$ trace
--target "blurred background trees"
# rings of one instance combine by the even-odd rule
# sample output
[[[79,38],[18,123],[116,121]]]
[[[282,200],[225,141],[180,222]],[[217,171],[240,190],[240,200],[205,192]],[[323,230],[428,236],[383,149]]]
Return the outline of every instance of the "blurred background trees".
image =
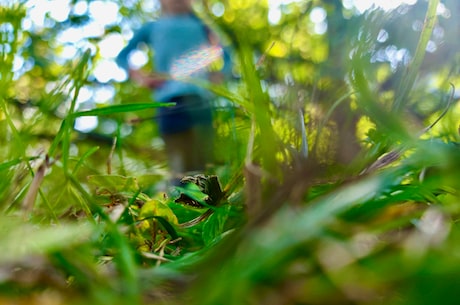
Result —
[[[349,165],[357,156],[362,147],[390,136],[358,107],[349,83],[353,56],[359,53],[366,78],[377,102],[390,109],[404,73],[414,54],[423,24],[428,1],[410,1],[393,10],[374,8],[365,11],[362,2],[332,0],[316,1],[221,1],[210,0],[196,3],[196,11],[223,37],[224,42],[237,48],[240,43],[252,51],[262,86],[269,96],[273,128],[287,149],[299,151],[302,144],[301,125],[306,127],[310,154],[325,164]],[[7,143],[16,131],[22,140],[16,145],[23,145],[22,150],[4,144],[0,150],[3,161],[26,156],[36,157],[48,149],[72,103],[81,110],[116,104],[127,104],[151,101],[150,93],[126,80],[126,75],[114,64],[114,58],[132,34],[132,30],[159,14],[158,2],[150,0],[116,1],[40,1],[3,2],[0,13],[2,100],[13,121],[9,123],[3,114],[0,124],[2,142]],[[146,178],[152,186],[164,173],[164,157],[154,122],[155,109],[135,113],[116,114],[104,117],[76,118],[73,136],[72,155],[79,156],[96,144],[102,146],[89,161],[87,170],[95,172],[105,171],[105,166],[114,137],[117,137],[117,153],[112,159],[115,172],[123,174],[130,172]],[[438,6],[438,17],[415,88],[403,110],[414,125],[414,132],[427,124],[427,120],[438,114],[445,104],[443,98],[451,82],[458,87],[459,49],[457,34],[460,5],[455,0],[445,0]],[[219,137],[216,153],[220,165],[240,166],[246,153],[247,138],[250,131],[250,120],[246,109],[228,99],[219,98],[216,102],[216,125]],[[241,66],[235,55],[234,79],[225,85],[236,95],[246,96]],[[85,73],[80,80],[75,78],[75,66],[88,48],[90,52]],[[132,56],[133,63],[140,66],[150,64],[146,51],[142,48]],[[447,139],[455,140],[457,126],[453,123],[438,126]],[[292,159],[291,152],[278,154],[279,159]],[[26,151],[25,155],[18,156],[17,151]],[[304,114],[304,119],[298,116],[299,110]],[[459,115],[456,106],[452,115]],[[375,156],[384,150],[384,144]]]
[[[358,36],[367,31],[377,36],[369,36],[366,75],[381,100],[391,103],[391,95],[397,87],[401,75],[413,56],[423,24],[427,1],[409,1],[393,11],[363,10],[363,3],[355,5],[352,1],[220,1],[208,0],[196,5],[198,13],[205,17],[210,26],[227,38],[227,43],[234,43],[232,33],[251,48],[256,59],[265,58],[259,67],[259,75],[270,96],[274,109],[274,116],[281,116],[277,129],[289,142],[298,141],[292,131],[284,130],[283,117],[296,114],[299,107],[306,113],[305,118],[308,131],[310,148],[328,162],[349,163],[359,151],[360,145],[355,138],[357,124],[366,125],[358,111],[354,110],[350,96],[340,103],[322,133],[320,142],[316,143],[315,134],[326,112],[350,91],[347,83],[351,55]],[[132,33],[132,29],[158,15],[158,3],[152,0],[126,1],[26,1],[2,6],[2,53],[5,60],[2,64],[5,74],[12,71],[12,83],[4,93],[7,101],[16,107],[15,113],[23,124],[19,129],[30,130],[36,141],[46,141],[47,136],[52,136],[59,124],[59,118],[68,106],[70,93],[63,82],[72,68],[73,61],[87,49],[91,50],[90,72],[79,94],[77,103],[81,110],[102,105],[150,101],[148,92],[129,83],[113,62],[114,57]],[[459,44],[456,35],[459,6],[455,0],[445,0],[439,7],[437,24],[427,49],[427,54],[417,86],[429,88],[409,102],[411,113],[417,118],[424,120],[441,107],[430,95],[446,89],[448,82],[456,83]],[[82,137],[110,143],[116,133],[123,135],[123,143],[135,150],[161,160],[161,156],[147,148],[162,144],[155,141],[156,127],[147,119],[155,114],[151,111],[138,118],[142,124],[131,124],[132,116],[104,119],[94,117],[76,120],[76,127]],[[237,125],[227,107],[220,107],[222,115],[216,125],[228,132]],[[145,52],[141,50],[132,58],[139,65],[149,64]],[[236,61],[232,90],[238,91],[239,65]],[[362,23],[374,14],[374,23]],[[364,25],[373,29],[363,29]]]
[[[399,140],[379,124],[379,116],[371,117],[357,101],[353,86],[354,66],[360,66],[373,96],[373,102],[390,114],[403,77],[412,59],[423,27],[428,1],[402,1],[400,7],[365,6],[364,2],[331,0],[315,1],[226,1],[208,0],[195,3],[196,11],[234,52],[233,79],[225,84],[226,95],[216,97],[217,162],[219,174],[228,179],[232,170],[241,168],[247,153],[248,138],[251,132],[251,111],[237,100],[247,99],[256,88],[246,80],[238,51],[243,46],[253,58],[257,77],[257,84],[268,98],[269,119],[278,140],[265,146],[279,146],[269,153],[280,162],[290,164],[307,146],[309,155],[331,170],[342,169],[356,173]],[[34,165],[21,163],[24,158],[38,159],[53,146],[67,112],[99,108],[104,106],[151,102],[150,92],[128,81],[125,74],[115,65],[114,58],[132,35],[132,31],[146,21],[155,19],[159,12],[158,2],[151,0],[114,1],[36,1],[2,2],[0,23],[1,87],[2,110],[0,140],[11,145],[1,145],[0,154],[3,161],[16,160],[23,169],[19,171],[9,170],[7,174],[20,190],[27,186],[26,172]],[[77,174],[83,182],[88,174],[109,172],[125,175],[136,175],[153,190],[165,175],[165,159],[154,121],[155,109],[147,109],[141,112],[114,113],[109,115],[76,117],[72,122],[74,129],[68,149],[73,163],[97,146],[96,150]],[[458,88],[459,43],[456,39],[460,6],[455,0],[444,0],[437,7],[437,19],[415,87],[400,111],[412,134],[416,134],[444,109],[451,83]],[[460,110],[456,104],[445,120],[433,129],[446,140],[458,141],[456,119]],[[142,47],[131,56],[132,63],[139,66],[149,66],[148,50]],[[4,185],[3,199],[17,198],[17,189]],[[56,171],[51,181],[64,181]],[[56,158],[60,152],[54,148]]]

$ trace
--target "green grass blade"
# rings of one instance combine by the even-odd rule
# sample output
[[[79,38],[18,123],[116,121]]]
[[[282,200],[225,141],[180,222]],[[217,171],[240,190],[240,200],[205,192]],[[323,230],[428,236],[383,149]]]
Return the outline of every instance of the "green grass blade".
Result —
[[[262,168],[270,173],[275,174],[277,169],[276,162],[277,145],[273,142],[276,137],[271,123],[270,112],[271,114],[269,97],[267,92],[263,90],[260,79],[259,79],[253,59],[253,54],[249,46],[240,43],[237,53],[241,62],[243,71],[243,76],[246,84],[249,100],[253,104],[254,110],[252,114],[258,130],[257,144],[260,146],[260,156]]]
[[[40,157],[26,157],[25,159],[23,158],[17,158],[13,160],[7,161],[3,163],[0,164],[0,171],[5,170],[16,165],[21,163],[25,161],[30,161],[38,159]]]
[[[76,173],[78,170],[89,157],[97,151],[99,150],[99,148],[98,146],[92,148],[83,154],[81,158],[78,161],[73,170],[72,174],[76,174]]]
[[[85,111],[76,112],[72,114],[71,118],[90,116],[97,116],[108,115],[112,114],[130,112],[139,111],[152,108],[164,107],[173,106],[175,103],[132,103],[134,104],[129,104],[113,105],[94,109]]]
[[[427,11],[424,24],[418,44],[412,61],[406,71],[406,74],[398,89],[396,96],[395,102],[393,106],[393,110],[397,111],[403,108],[407,102],[409,96],[413,88],[425,55],[427,46],[434,28],[437,18],[437,10],[440,0],[429,0],[428,10]]]

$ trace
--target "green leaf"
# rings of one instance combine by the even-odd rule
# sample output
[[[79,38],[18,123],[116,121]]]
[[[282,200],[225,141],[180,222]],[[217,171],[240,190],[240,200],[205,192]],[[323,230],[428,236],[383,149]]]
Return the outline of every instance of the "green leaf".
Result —
[[[160,217],[164,218],[166,220],[170,223],[172,223],[176,225],[178,224],[178,220],[176,216],[170,208],[164,203],[158,200],[153,199],[153,200],[148,201],[142,206],[140,214],[141,218]]]
[[[88,182],[97,188],[99,193],[108,193],[112,194],[117,193],[135,193],[139,191],[139,186],[136,178],[132,177],[128,177],[119,175],[92,175],[88,177]]]
[[[205,222],[203,226],[202,237],[205,245],[209,245],[217,241],[224,231],[224,227],[229,215],[231,209],[231,205],[224,205],[224,206],[217,208],[214,212]]]
[[[156,219],[171,236],[173,239],[177,239],[179,237],[177,233],[172,224],[178,225],[178,220],[176,216],[170,208],[164,203],[158,200],[153,199],[148,201],[142,206],[140,214],[140,219],[145,220],[151,218]]]
[[[180,193],[193,200],[204,206],[208,206],[209,205],[205,202],[209,196],[201,191],[200,187],[195,184],[190,183],[183,187],[176,187],[176,189],[180,191]],[[183,198],[184,196],[180,197]],[[177,202],[180,198],[176,201]]]
[[[94,109],[85,111],[76,112],[72,114],[72,118],[88,116],[97,116],[128,112],[139,111],[152,108],[164,107],[173,106],[175,103],[161,103],[158,102],[154,103],[137,103],[129,104],[113,105]]]

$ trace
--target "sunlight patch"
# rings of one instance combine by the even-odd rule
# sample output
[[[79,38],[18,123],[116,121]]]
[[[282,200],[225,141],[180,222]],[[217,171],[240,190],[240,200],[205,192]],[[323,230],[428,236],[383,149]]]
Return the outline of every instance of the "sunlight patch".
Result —
[[[98,118],[95,116],[89,116],[85,117],[80,117],[76,118],[74,127],[75,129],[76,130],[81,132],[86,133],[93,131],[98,125]]]

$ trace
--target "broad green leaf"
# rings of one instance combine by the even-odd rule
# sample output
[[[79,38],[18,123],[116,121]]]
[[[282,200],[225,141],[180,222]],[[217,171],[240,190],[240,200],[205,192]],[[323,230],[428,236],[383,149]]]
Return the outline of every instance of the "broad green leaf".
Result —
[[[148,201],[143,205],[141,209],[140,216],[142,218],[157,217],[161,217],[168,221],[168,222],[173,224],[176,225],[178,224],[178,220],[177,218],[171,209],[164,203],[158,200],[152,200]]]
[[[217,208],[214,212],[205,222],[203,226],[202,237],[205,245],[209,245],[219,239],[224,230],[224,226],[228,218],[231,209],[231,205],[224,205],[224,206]]]
[[[181,192],[179,193],[181,193],[192,199],[196,201],[202,205],[207,206],[206,202],[204,201],[209,197],[206,193],[205,195],[196,184],[189,183],[184,187],[177,187],[175,188]]]
[[[169,234],[173,239],[177,239],[179,237],[173,225],[178,225],[178,220],[176,216],[170,208],[164,203],[158,200],[153,199],[148,201],[142,206],[140,214],[140,218],[145,220],[148,219],[153,218],[157,220]]]

